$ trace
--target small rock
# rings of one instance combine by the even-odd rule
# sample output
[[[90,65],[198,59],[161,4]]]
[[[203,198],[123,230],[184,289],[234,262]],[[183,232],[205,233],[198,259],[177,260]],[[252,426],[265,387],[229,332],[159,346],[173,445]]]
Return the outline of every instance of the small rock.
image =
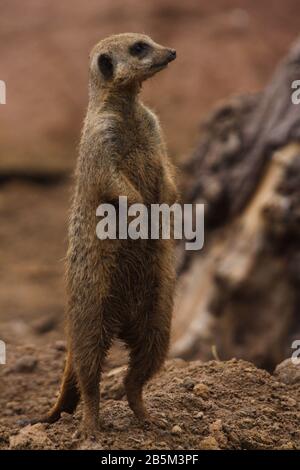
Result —
[[[208,386],[203,383],[199,383],[194,386],[193,391],[196,395],[201,397],[202,398],[207,398],[209,393],[209,389]]]
[[[38,361],[34,356],[26,355],[17,360],[15,364],[11,369],[12,372],[23,373],[29,373],[33,372],[36,368],[38,363]]]
[[[217,441],[216,440],[213,436],[207,436],[200,442],[199,449],[202,450],[220,450],[220,448]]]
[[[195,412],[193,416],[195,417],[193,418],[199,419],[203,419],[204,415],[205,414],[201,411],[199,412]]]
[[[174,435],[178,435],[182,433],[182,428],[178,425],[174,425],[172,428],[171,433]]]
[[[290,384],[292,385],[298,383],[300,383],[300,364],[294,364],[290,358],[289,358],[280,363],[276,368],[274,372],[274,377],[275,375],[276,379],[286,384]]]
[[[222,431],[222,421],[219,419],[209,425],[209,430],[211,434],[216,433]]]
[[[288,406],[293,407],[297,405],[297,401],[293,398],[291,397],[287,397],[285,400],[285,402]]]
[[[188,377],[183,380],[182,385],[186,390],[193,390],[195,383],[191,378],[192,377]]]
[[[227,438],[223,431],[223,424],[221,420],[217,418],[217,420],[210,424],[209,427],[209,431],[211,435],[211,437],[214,437],[219,447],[220,446],[225,447],[227,443]]]

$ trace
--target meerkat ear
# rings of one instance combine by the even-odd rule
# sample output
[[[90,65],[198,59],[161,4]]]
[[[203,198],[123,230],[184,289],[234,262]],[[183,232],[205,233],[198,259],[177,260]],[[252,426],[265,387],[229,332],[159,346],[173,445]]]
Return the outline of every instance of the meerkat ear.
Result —
[[[112,78],[114,70],[112,59],[108,54],[102,53],[104,54],[99,55],[98,60],[98,66],[100,71],[105,79],[108,80]]]

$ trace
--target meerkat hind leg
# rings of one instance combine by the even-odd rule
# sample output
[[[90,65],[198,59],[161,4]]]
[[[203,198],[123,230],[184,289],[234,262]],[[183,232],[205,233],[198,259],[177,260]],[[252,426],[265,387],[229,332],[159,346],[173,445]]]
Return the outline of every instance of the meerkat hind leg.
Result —
[[[129,365],[127,374],[124,382],[128,403],[135,415],[141,422],[159,424],[159,420],[149,414],[145,407],[142,394],[144,385],[152,378],[155,373],[159,371],[165,359],[167,353],[169,342],[169,333],[163,333],[156,329],[145,329],[147,337],[138,339],[140,341],[131,342],[127,341],[130,351]]]
[[[85,438],[96,439],[100,429],[99,424],[100,381],[103,363],[110,346],[111,341],[107,337],[105,342],[99,340],[101,339],[95,335],[93,344],[90,337],[85,345],[81,345],[81,350],[77,351],[80,358],[82,359],[77,361],[76,368],[83,405],[83,415],[80,435]],[[84,356],[86,360],[82,360]]]

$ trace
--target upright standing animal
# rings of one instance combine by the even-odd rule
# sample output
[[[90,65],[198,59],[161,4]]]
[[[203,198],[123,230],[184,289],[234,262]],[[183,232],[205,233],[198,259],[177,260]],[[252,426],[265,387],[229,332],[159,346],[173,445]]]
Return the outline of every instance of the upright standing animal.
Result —
[[[147,205],[165,203],[171,205],[176,201],[177,193],[172,166],[168,159],[159,123],[155,115],[141,103],[138,97],[142,82],[167,66],[177,56],[175,51],[157,44],[145,35],[129,33],[111,36],[98,43],[91,52],[90,60],[89,103],[84,124],[76,173],[76,183],[69,228],[69,247],[67,255],[67,274],[68,300],[67,317],[68,353],[60,395],[55,405],[48,414],[39,421],[53,422],[59,419],[62,411],[73,413],[81,396],[83,403],[83,431],[85,435],[95,435],[98,427],[99,403],[99,383],[103,362],[114,338],[122,339],[130,350],[129,368],[125,380],[125,387],[129,405],[137,417],[142,420],[151,420],[144,407],[142,396],[143,385],[161,368],[168,349],[175,277],[173,240],[99,240],[96,235],[96,210],[100,203],[117,203],[119,196],[127,196],[128,204],[141,203]]]

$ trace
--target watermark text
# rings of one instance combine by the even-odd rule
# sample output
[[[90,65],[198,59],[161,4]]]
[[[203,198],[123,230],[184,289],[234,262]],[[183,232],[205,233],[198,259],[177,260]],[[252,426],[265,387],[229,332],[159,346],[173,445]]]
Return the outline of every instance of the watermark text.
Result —
[[[2,80],[0,80],[0,104],[6,104],[6,83]]]
[[[127,196],[119,196],[118,204],[103,203],[98,206],[96,213],[101,219],[98,223],[96,229],[97,236],[100,240],[111,239],[149,239],[153,240],[162,239],[168,239],[185,240],[185,246],[186,250],[199,250],[203,248],[204,242],[204,204],[185,204],[181,205],[176,203],[170,206],[164,203],[160,204],[151,204],[148,206],[138,203],[128,206]]]
[[[6,364],[6,345],[4,341],[0,340],[0,365]]]
[[[292,83],[291,88],[295,90],[296,91],[292,92],[291,99],[293,104],[300,104],[300,80],[294,80]]]

